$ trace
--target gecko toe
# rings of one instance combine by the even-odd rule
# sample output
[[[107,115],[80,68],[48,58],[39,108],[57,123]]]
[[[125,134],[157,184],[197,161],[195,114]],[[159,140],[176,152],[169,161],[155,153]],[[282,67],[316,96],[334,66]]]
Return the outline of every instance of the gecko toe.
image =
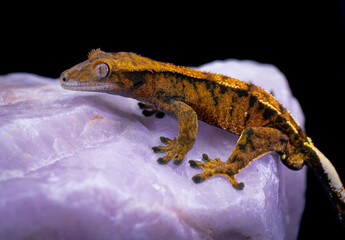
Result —
[[[183,161],[183,159],[181,160],[177,158],[175,158],[173,162],[175,165],[180,165]]]
[[[162,165],[164,165],[168,163],[170,161],[166,161],[163,157],[161,157],[157,159],[157,162]]]
[[[152,147],[152,150],[156,153],[162,153],[166,152],[165,147],[163,146],[156,146]]]
[[[162,136],[161,135],[160,139],[163,144],[169,144],[172,140],[166,137]]]
[[[163,112],[158,111],[155,116],[156,118],[161,119],[165,116],[165,113]]]
[[[151,106],[147,104],[140,102],[139,101],[138,105],[140,109],[147,109],[151,108]]]
[[[202,156],[202,159],[200,159],[206,163],[211,161],[211,160],[208,156],[208,155],[204,153]]]
[[[147,110],[143,110],[142,113],[144,116],[148,117],[152,116],[155,112]]]
[[[196,183],[200,183],[206,180],[203,178],[198,174],[196,176],[195,174],[192,178],[193,182]]]
[[[155,114],[156,118],[163,118],[165,115],[166,114],[162,112],[157,109],[153,106],[152,105],[139,102],[138,105],[140,109],[143,109],[142,114],[147,117],[149,117]]]
[[[242,182],[239,183],[235,185],[231,185],[237,190],[243,190],[244,186],[244,183]]]
[[[197,169],[201,169],[200,164],[201,162],[193,160],[190,160],[189,163],[191,168]]]

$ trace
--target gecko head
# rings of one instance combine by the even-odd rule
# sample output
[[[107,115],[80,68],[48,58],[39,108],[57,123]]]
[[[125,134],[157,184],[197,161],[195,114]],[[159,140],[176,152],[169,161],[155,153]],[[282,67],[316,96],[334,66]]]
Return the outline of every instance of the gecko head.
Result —
[[[73,90],[82,91],[105,92],[122,95],[121,93],[126,92],[127,87],[125,83],[126,78],[122,75],[124,74],[116,68],[116,58],[114,58],[114,54],[104,52],[99,49],[90,51],[88,56],[88,60],[78,64],[71,68],[63,72],[60,77],[60,83],[62,87],[66,89]]]

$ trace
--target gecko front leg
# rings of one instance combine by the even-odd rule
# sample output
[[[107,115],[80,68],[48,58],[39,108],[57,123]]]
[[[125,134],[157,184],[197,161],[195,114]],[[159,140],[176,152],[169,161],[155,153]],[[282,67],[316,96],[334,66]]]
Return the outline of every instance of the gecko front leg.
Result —
[[[170,115],[177,117],[178,123],[179,132],[177,138],[171,139],[164,137],[160,138],[162,143],[167,145],[165,146],[156,146],[152,148],[155,153],[161,153],[165,152],[168,154],[163,157],[159,157],[157,161],[161,164],[165,164],[174,159],[174,163],[177,165],[181,164],[183,160],[188,152],[193,146],[196,138],[198,126],[198,121],[196,112],[188,105],[186,103],[176,100],[171,100],[166,102],[160,103],[159,108]]]
[[[235,176],[238,173],[250,163],[259,157],[271,151],[281,152],[285,152],[289,141],[288,136],[276,129],[267,127],[247,127],[242,133],[236,145],[227,162],[223,162],[218,157],[214,160],[210,159],[205,153],[202,158],[203,162],[191,160],[189,162],[192,168],[199,168],[204,169],[204,172],[196,175],[192,178],[195,183],[200,183],[211,177],[218,175],[222,175],[227,177],[231,183],[233,187],[240,190],[244,187],[244,183],[238,183]]]

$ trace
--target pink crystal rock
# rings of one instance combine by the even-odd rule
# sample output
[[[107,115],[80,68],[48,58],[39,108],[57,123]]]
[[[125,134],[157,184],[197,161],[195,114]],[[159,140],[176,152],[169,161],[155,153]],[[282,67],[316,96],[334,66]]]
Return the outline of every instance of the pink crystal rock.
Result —
[[[276,153],[266,155],[255,161],[237,175],[237,179],[245,184],[244,191],[235,190],[224,177],[215,177],[200,184],[194,184],[190,178],[201,171],[190,168],[187,160],[178,166],[171,164],[160,166],[156,161],[161,154],[152,153],[151,146],[160,145],[159,136],[174,138],[177,134],[177,121],[169,116],[159,119],[143,116],[135,100],[101,93],[74,92],[62,89],[57,80],[22,73],[0,76],[0,239],[175,239],[296,239],[305,201],[306,174],[304,169],[300,171],[292,171],[283,166]],[[227,60],[218,61],[202,66],[202,70],[216,72],[254,83],[273,93],[276,97],[294,116],[300,124],[304,123],[303,113],[296,99],[292,96],[286,79],[274,66],[261,64],[250,61]],[[212,158],[219,157],[225,162],[236,144],[238,136],[199,121],[198,135],[194,146],[185,159],[200,160],[202,154],[206,153]]]

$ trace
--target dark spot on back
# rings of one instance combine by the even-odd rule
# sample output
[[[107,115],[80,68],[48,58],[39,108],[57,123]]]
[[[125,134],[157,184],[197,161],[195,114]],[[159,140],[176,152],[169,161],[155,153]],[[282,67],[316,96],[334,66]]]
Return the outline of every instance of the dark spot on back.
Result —
[[[250,96],[249,101],[249,107],[253,107],[257,100],[257,98],[253,96]]]
[[[274,115],[275,111],[269,108],[266,108],[263,114],[263,118],[265,119],[269,119],[270,118]]]
[[[211,86],[211,82],[209,81],[205,81],[205,85],[208,91],[209,89],[210,91]]]
[[[227,92],[228,90],[228,88],[226,86],[220,85],[220,93],[223,94]]]
[[[263,105],[260,101],[259,104],[257,108],[258,111],[260,111],[264,109],[264,103]]]
[[[213,100],[216,107],[218,104],[218,97],[214,95],[212,95]]]
[[[247,97],[249,94],[247,90],[239,89],[234,89],[234,92],[240,97]]]
[[[284,118],[280,116],[277,116],[276,121],[278,123],[283,123],[284,122]]]

